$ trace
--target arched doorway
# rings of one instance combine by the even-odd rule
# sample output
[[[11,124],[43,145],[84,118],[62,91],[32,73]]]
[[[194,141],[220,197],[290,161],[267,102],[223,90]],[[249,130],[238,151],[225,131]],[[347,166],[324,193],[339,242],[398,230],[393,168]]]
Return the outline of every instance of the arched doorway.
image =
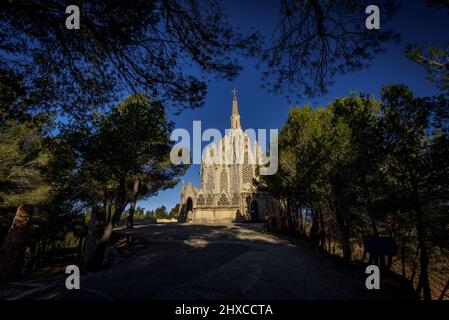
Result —
[[[193,202],[191,198],[189,197],[187,200],[187,214],[189,211],[193,211]]]
[[[192,222],[193,218],[193,203],[192,198],[189,197],[187,200],[186,205],[186,222],[188,223]]]
[[[257,201],[253,200],[255,201],[252,201],[250,209],[251,216],[251,220],[254,221],[258,221],[259,219],[259,210]]]

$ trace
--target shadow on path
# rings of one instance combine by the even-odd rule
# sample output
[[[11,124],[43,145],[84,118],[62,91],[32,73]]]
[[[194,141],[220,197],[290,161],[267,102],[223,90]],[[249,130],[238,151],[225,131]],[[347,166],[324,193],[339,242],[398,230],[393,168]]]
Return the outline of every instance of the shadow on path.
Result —
[[[57,299],[267,299],[414,299],[411,291],[402,288],[390,279],[381,279],[381,290],[366,290],[365,285],[366,274],[361,266],[342,265],[317,252],[304,247],[291,244],[275,236],[262,233],[262,224],[199,225],[169,223],[165,224],[142,224],[131,230],[121,229],[115,230],[118,236],[128,238],[133,245],[118,250],[127,257],[106,270],[81,277],[81,290],[68,290],[64,288],[65,275],[60,273],[36,283],[24,281],[20,283],[2,285],[0,298]]]

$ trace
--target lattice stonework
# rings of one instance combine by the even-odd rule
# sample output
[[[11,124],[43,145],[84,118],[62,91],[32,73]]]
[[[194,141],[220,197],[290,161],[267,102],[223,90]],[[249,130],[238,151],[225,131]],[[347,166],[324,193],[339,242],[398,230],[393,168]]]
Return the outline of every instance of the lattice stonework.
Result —
[[[220,198],[218,202],[218,205],[221,206],[228,206],[229,204],[229,202],[225,194],[223,193],[222,193]]]
[[[220,176],[220,190],[226,192],[227,190],[228,181],[226,169],[224,168],[222,168]]]
[[[212,192],[215,190],[215,185],[214,172],[213,167],[207,167],[207,178],[206,189]]]
[[[212,206],[213,204],[213,198],[211,194],[208,194],[206,200],[206,205],[208,206]]]
[[[253,173],[252,172],[252,165],[249,164],[248,150],[246,148],[244,156],[243,173],[242,171],[243,181],[244,183],[251,182]]]
[[[203,194],[200,194],[197,199],[197,206],[204,206],[205,202],[205,200]]]
[[[231,189],[236,190],[240,189],[239,188],[238,177],[239,172],[238,171],[238,167],[237,165],[233,165],[231,168]]]
[[[232,197],[231,204],[234,205],[238,205],[239,201],[239,200],[238,196],[235,192]]]

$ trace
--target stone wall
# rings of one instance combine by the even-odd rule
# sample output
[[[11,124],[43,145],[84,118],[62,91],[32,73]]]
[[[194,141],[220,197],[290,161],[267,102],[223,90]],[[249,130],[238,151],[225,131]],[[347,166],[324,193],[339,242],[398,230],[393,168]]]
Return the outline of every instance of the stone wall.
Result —
[[[196,223],[200,224],[207,223],[231,223],[235,221],[238,208],[196,208],[193,213],[192,218],[192,223]]]

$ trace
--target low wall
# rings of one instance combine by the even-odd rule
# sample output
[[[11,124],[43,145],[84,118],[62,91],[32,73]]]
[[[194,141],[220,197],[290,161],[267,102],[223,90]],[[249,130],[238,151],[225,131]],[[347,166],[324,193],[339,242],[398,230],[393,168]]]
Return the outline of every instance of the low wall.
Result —
[[[157,219],[157,222],[160,223],[165,223],[178,222],[178,220],[174,218],[169,219],[163,218],[161,219]]]
[[[192,215],[192,223],[196,223],[200,224],[205,223],[230,223],[235,222],[238,208],[225,208],[201,209],[197,208]]]

